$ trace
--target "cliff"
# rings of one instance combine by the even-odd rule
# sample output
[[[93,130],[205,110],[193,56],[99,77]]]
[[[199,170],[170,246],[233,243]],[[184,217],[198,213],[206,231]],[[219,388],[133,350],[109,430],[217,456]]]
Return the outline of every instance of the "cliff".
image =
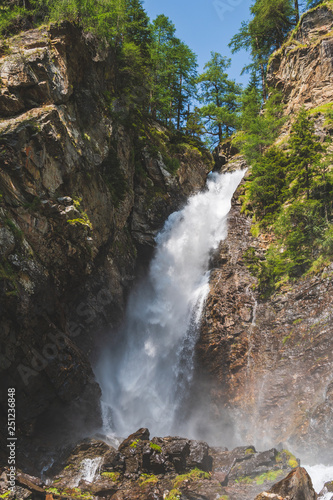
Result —
[[[283,287],[268,300],[261,299],[256,288],[256,280],[249,272],[243,254],[252,246],[260,259],[269,242],[264,236],[254,237],[251,233],[252,220],[241,212],[240,189],[235,198],[229,218],[229,233],[213,263],[210,293],[206,304],[197,352],[198,373],[193,401],[206,394],[205,401],[210,407],[212,426],[206,437],[229,435],[238,437],[238,442],[255,442],[259,447],[282,444],[288,446],[307,461],[331,463],[333,443],[333,381],[332,377],[333,359],[332,282],[333,264],[315,274],[306,276]],[[316,132],[323,139],[332,133],[332,125],[327,114],[331,108],[332,82],[333,13],[328,3],[304,15],[299,26],[281,49],[271,57],[268,75],[268,84],[282,91],[286,115],[290,117],[276,143],[283,142],[295,115],[303,104],[315,118]],[[233,168],[232,160],[225,168]],[[199,411],[194,402],[192,408]]]
[[[1,414],[5,414],[8,387],[16,387],[17,417],[17,432],[20,437],[21,462],[30,470],[39,469],[39,458],[45,462],[48,446],[54,447],[97,429],[101,421],[99,404],[100,390],[94,379],[91,363],[106,334],[118,324],[123,312],[127,291],[153,251],[155,234],[169,214],[185,201],[188,195],[203,186],[211,164],[210,157],[189,146],[170,153],[170,137],[167,131],[155,123],[148,124],[144,140],[130,125],[136,110],[132,106],[120,106],[114,97],[115,61],[111,50],[102,49],[94,37],[85,35],[69,23],[25,31],[0,44],[0,295],[1,321]],[[29,453],[30,442],[34,443],[31,457]],[[170,164],[179,166],[176,174]]]

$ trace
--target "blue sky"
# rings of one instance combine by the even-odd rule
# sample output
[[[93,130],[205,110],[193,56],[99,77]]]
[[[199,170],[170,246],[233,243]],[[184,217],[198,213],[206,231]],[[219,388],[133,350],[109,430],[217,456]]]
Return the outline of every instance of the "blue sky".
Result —
[[[229,69],[229,76],[239,83],[247,83],[248,75],[240,76],[242,67],[249,62],[249,54],[245,51],[232,55],[228,46],[231,38],[238,30],[243,20],[248,20],[250,16],[249,9],[254,0],[144,0],[143,5],[152,21],[158,14],[166,14],[176,26],[176,35],[191,48],[198,57],[199,71],[202,71],[204,65],[210,58],[210,51],[218,52],[225,56],[232,58],[232,65]]]

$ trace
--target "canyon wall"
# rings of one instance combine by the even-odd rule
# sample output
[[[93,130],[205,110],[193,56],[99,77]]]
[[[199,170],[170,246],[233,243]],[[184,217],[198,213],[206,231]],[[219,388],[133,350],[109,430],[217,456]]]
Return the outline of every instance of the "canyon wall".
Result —
[[[251,233],[251,219],[242,213],[239,197],[242,193],[241,187],[235,197],[229,220],[229,234],[227,240],[220,245],[220,249],[212,264],[211,287],[204,314],[200,340],[197,347],[197,373],[195,401],[204,393],[206,404],[210,404],[212,428],[206,430],[208,440],[218,437],[221,441],[241,442],[254,443],[260,447],[283,444],[308,461],[327,462],[332,461],[333,411],[333,319],[332,286],[333,264],[314,275],[306,276],[294,283],[289,283],[267,300],[260,299],[256,287],[256,280],[245,265],[244,254],[248,248],[253,247],[260,258],[270,242],[264,236],[254,237]],[[268,84],[282,91],[287,119],[277,143],[284,142],[296,113],[303,104],[315,118],[316,132],[323,140],[332,133],[332,125],[324,113],[330,108],[332,97],[333,51],[333,12],[324,5],[304,15],[299,27],[279,51],[272,56],[268,72]],[[222,167],[232,169],[241,164],[239,159]]]
[[[135,127],[126,126],[135,111],[135,103],[128,106],[117,104],[115,94],[115,61],[111,50],[100,47],[94,37],[84,34],[68,22],[24,32],[0,44],[0,220],[1,408],[4,415],[8,387],[16,387],[17,421],[23,464],[38,469],[37,456],[44,460],[47,446],[54,447],[100,428],[100,388],[95,381],[91,365],[104,341],[122,318],[128,290],[152,254],[155,236],[169,214],[180,206],[191,193],[203,187],[211,164],[209,154],[205,159],[196,148],[187,147],[177,157],[179,168],[175,174],[168,168],[162,154],[152,148],[153,139],[139,144]],[[150,123],[147,132],[169,146],[167,132],[156,123]],[[33,441],[34,456],[30,458],[26,452]]]

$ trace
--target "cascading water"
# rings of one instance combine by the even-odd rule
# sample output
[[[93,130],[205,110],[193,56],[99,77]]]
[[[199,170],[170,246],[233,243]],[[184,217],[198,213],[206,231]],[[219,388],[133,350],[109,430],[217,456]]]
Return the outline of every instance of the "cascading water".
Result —
[[[106,349],[96,369],[96,375],[102,390],[102,407],[105,432],[125,436],[141,427],[148,427],[153,434],[161,436],[177,431],[176,411],[191,382],[193,367],[193,357],[202,310],[209,288],[209,261],[211,253],[227,235],[227,219],[233,194],[244,175],[244,170],[232,173],[222,174],[213,173],[209,175],[206,190],[190,198],[187,204],[182,210],[171,215],[157,238],[157,248],[146,278],[131,294],[123,327],[118,333],[115,348]]]

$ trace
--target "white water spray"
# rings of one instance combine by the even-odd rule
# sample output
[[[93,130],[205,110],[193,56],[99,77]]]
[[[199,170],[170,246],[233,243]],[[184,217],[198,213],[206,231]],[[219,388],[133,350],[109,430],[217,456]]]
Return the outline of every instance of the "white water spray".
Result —
[[[210,174],[206,190],[190,198],[187,204],[182,210],[171,215],[157,238],[157,247],[147,277],[131,294],[123,327],[118,334],[115,348],[105,351],[96,370],[96,375],[102,390],[102,401],[105,432],[125,436],[141,427],[148,427],[153,434],[161,436],[177,431],[176,412],[191,382],[193,370],[193,359],[202,309],[209,290],[209,260],[212,252],[227,235],[227,219],[233,194],[244,174],[240,171],[226,174]]]

